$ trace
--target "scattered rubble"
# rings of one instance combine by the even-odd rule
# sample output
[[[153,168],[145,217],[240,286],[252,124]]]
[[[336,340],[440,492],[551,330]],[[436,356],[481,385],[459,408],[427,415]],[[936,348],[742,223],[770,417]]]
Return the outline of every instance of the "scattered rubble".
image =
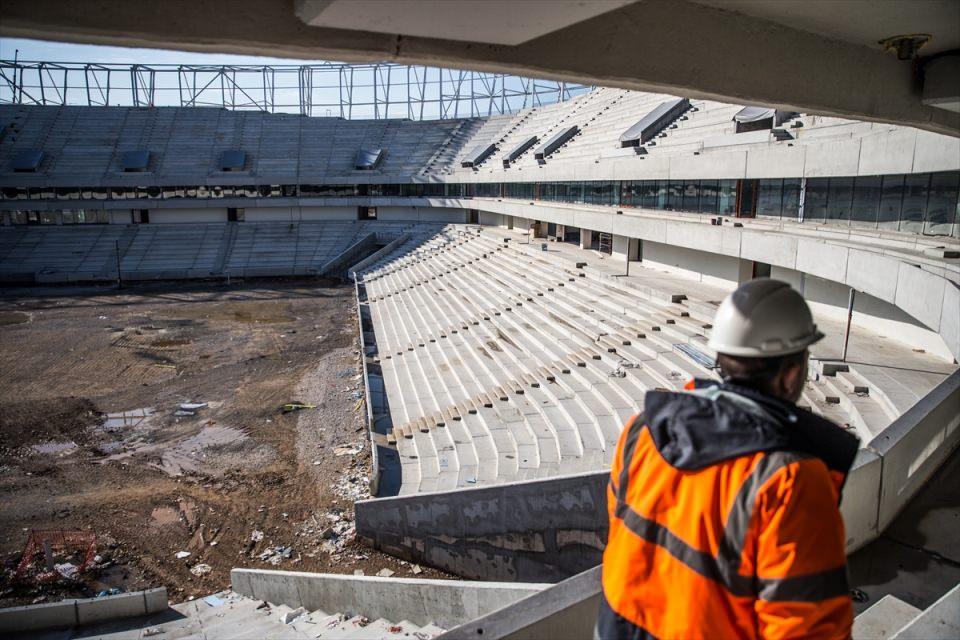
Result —
[[[306,613],[304,607],[301,606],[291,611],[284,613],[281,617],[281,621],[284,625],[289,624],[298,618]]]
[[[388,578],[394,576],[395,572],[387,568],[383,568],[375,575],[378,577],[383,577]]]
[[[207,574],[211,572],[212,568],[209,564],[199,563],[190,568],[190,573],[196,576],[202,576]]]
[[[175,554],[176,559],[183,559],[189,557],[192,553],[188,551],[180,551]]]

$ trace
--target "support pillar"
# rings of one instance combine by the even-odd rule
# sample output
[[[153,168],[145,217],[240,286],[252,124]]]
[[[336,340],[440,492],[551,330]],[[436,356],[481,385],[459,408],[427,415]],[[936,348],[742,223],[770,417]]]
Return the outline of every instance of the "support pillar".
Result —
[[[580,249],[590,249],[592,244],[593,236],[593,231],[581,228],[580,233]]]

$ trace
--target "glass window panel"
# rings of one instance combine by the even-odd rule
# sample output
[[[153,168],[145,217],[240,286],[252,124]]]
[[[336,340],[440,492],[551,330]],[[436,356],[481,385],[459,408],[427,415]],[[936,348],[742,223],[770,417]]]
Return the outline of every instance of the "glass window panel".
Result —
[[[823,178],[810,178],[806,180],[803,218],[805,222],[824,222],[826,215],[827,199],[829,179]]]
[[[77,224],[83,221],[82,219],[78,219],[77,211],[71,210],[62,210],[61,213],[62,224],[66,225],[73,224]]]
[[[861,176],[854,179],[853,201],[851,208],[851,225],[868,228],[876,228],[881,197],[882,178],[878,176]]]
[[[28,212],[23,210],[17,210],[10,212],[11,223],[15,225],[23,225],[28,224]]]
[[[704,180],[700,182],[700,212],[704,214],[716,214],[718,211],[719,187],[717,180]]]
[[[576,203],[577,202],[582,202],[583,195],[582,190],[582,184],[578,182],[571,182],[567,183],[568,189],[568,196],[567,201]]]
[[[658,194],[657,181],[650,180],[646,180],[641,183],[640,190],[640,206],[647,209],[656,209]]]
[[[830,178],[829,185],[826,213],[826,223],[835,222],[849,224],[853,190],[853,178]]]
[[[758,181],[757,208],[756,215],[762,217],[779,219],[781,217],[783,181],[780,179],[762,179]]]
[[[680,207],[681,211],[694,212],[699,212],[699,196],[700,190],[699,181],[687,181],[683,186],[682,197]]]
[[[931,179],[924,233],[935,235],[957,235],[955,227],[958,222],[958,189],[960,189],[960,172],[943,172],[932,174]]]
[[[665,200],[664,209],[669,210],[677,210],[682,206],[683,184],[682,182],[665,182]]]
[[[783,180],[783,190],[781,219],[795,221],[798,219],[799,203],[801,180],[800,178],[788,178]]]
[[[40,224],[47,225],[56,225],[58,221],[59,217],[59,212],[51,211],[42,211],[39,216],[40,220]]]
[[[719,213],[723,215],[734,215],[735,213],[737,194],[737,180],[719,180],[719,191],[720,189],[718,204]]]
[[[603,188],[604,204],[611,205],[618,205],[618,192],[617,183],[612,181],[604,182]]]
[[[921,233],[923,229],[923,224],[927,208],[929,191],[930,174],[911,174],[904,177],[904,194],[899,229],[906,232]]]
[[[882,182],[880,206],[878,216],[878,226],[882,229],[891,229],[895,230],[899,228],[899,221],[902,208],[904,180],[904,175],[888,175],[882,177]]]

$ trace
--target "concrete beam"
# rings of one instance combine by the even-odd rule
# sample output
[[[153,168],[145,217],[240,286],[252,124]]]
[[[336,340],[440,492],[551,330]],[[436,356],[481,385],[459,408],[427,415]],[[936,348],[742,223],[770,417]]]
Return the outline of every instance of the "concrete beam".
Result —
[[[6,608],[0,609],[0,635],[12,634],[51,629],[61,629],[161,612],[169,608],[165,586],[147,590],[97,598],[69,600],[53,603]]]
[[[123,0],[90,0],[72,4],[59,0],[5,0],[0,35],[84,43],[282,57],[352,61],[386,61],[501,72],[746,104],[760,104],[790,110],[907,125],[960,137],[960,114],[925,105],[913,64],[875,49],[840,41],[761,19],[681,0],[651,0],[635,3],[515,46],[497,45],[306,26],[295,14],[292,3],[255,0],[173,0],[138,4]]]

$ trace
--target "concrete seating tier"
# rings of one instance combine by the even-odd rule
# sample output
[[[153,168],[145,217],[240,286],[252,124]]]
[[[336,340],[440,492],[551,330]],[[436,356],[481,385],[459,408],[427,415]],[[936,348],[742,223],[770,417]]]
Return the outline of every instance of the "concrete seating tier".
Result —
[[[411,225],[405,223],[342,221],[318,222],[181,223],[173,224],[40,226],[0,229],[0,273],[13,279],[34,278],[40,281],[71,281],[112,280],[116,278],[118,249],[123,277],[129,279],[200,278],[214,276],[300,275],[317,273],[323,266],[368,233],[377,232],[387,241]],[[420,240],[420,235],[412,234],[410,247]]]
[[[644,291],[574,264],[553,252],[538,252],[533,247],[504,241],[494,232],[446,228],[411,251],[370,268],[361,275],[371,316],[393,424],[387,442],[397,447],[402,467],[401,494],[503,482],[599,469],[609,464],[623,423],[641,410],[644,394],[649,389],[680,389],[689,378],[715,375],[677,347],[684,344],[712,359],[705,343],[716,304],[658,291]],[[807,384],[800,404],[850,427],[867,440],[902,412],[874,389],[854,368],[836,372],[829,368]]]
[[[441,235],[406,257],[363,276],[395,426],[394,433],[403,466],[402,493],[538,477],[596,469],[608,464],[624,421],[639,411],[644,392],[652,388],[678,388],[691,376],[711,374],[674,351],[671,343],[703,336],[693,331],[703,327],[677,325],[671,314],[653,304],[625,309],[626,296],[613,291],[595,297],[578,279],[533,270],[519,257],[480,236],[461,239]],[[663,335],[647,338],[640,326]],[[653,331],[661,324],[667,331]]]

